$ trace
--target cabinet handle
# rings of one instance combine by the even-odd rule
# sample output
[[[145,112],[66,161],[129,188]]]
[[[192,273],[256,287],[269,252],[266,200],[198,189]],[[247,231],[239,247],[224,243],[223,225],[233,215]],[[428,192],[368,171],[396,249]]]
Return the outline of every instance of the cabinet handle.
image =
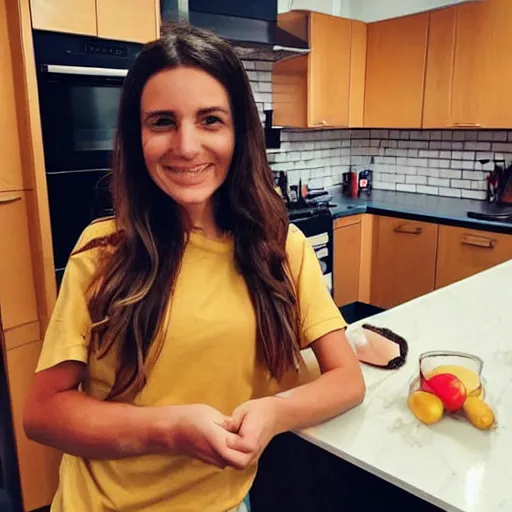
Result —
[[[482,124],[478,123],[469,123],[459,122],[455,122],[454,121],[453,126],[459,127],[476,128],[481,128],[482,126]]]
[[[399,233],[418,235],[422,234],[422,228],[418,226],[403,225],[399,225],[394,228],[394,232]]]
[[[8,194],[0,194],[0,205],[3,205],[11,203],[22,199],[22,195],[15,193],[10,193],[12,194],[6,193]]]
[[[327,126],[328,124],[327,120],[323,120],[313,123],[314,126]]]
[[[461,236],[461,243],[467,245],[491,249],[495,247],[497,240],[493,239],[466,234]]]

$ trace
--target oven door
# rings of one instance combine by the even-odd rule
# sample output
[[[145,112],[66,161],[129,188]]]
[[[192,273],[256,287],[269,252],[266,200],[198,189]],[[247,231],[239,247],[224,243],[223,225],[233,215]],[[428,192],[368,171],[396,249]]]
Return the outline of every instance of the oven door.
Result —
[[[325,284],[332,296],[333,294],[333,251],[332,228],[332,217],[328,211],[323,213],[307,216],[295,218],[290,221],[300,229],[306,237],[315,252],[321,268]]]
[[[51,172],[91,169],[104,169],[110,167],[121,92],[125,70],[115,70],[86,68],[75,66],[46,66],[38,74],[39,96],[46,171]]]
[[[59,287],[68,258],[81,233],[93,219],[113,214],[112,203],[110,193],[110,172],[107,168],[103,170],[75,171],[47,173],[47,183],[52,232],[52,238],[54,257],[54,266]]]

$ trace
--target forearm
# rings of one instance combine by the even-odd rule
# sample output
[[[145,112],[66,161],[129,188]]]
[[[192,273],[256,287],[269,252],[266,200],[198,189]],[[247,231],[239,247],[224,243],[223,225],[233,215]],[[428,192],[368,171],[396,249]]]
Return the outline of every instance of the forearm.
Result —
[[[324,373],[318,378],[311,382],[281,393],[275,396],[278,420],[278,431],[282,432],[304,428],[315,425],[349,410],[363,402],[365,391],[365,384],[360,372],[348,371],[344,368],[337,368]]]
[[[128,404],[101,401],[78,391],[72,390],[59,393],[47,399],[33,410],[25,421],[25,430],[28,437],[37,442],[51,446],[61,451],[80,457],[95,459],[114,459],[159,452],[162,448],[156,431],[161,421],[159,408],[151,407],[140,407]]]

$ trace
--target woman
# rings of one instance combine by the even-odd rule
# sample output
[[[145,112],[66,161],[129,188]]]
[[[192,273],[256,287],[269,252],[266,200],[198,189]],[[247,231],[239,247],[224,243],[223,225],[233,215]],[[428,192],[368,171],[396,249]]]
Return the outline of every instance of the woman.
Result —
[[[122,94],[113,173],[113,195],[116,218],[96,221],[85,229],[69,260],[55,309],[48,327],[24,419],[25,431],[31,439],[63,450],[59,487],[52,505],[53,512],[136,511],[236,511],[250,490],[261,452],[275,434],[317,423],[360,404],[365,388],[358,362],[344,337],[345,323],[326,289],[315,254],[300,231],[288,225],[286,208],[274,189],[266,159],[263,132],[244,68],[229,45],[214,35],[189,26],[176,26],[166,35],[142,49],[127,77]],[[315,381],[297,387],[301,347],[312,346],[323,374]]]

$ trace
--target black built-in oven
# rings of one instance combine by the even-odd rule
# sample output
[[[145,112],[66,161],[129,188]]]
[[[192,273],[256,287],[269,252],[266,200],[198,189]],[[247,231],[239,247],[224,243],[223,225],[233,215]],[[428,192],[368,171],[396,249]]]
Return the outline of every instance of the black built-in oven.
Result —
[[[37,71],[41,121],[50,211],[56,278],[59,283],[69,255],[81,231],[95,218],[112,213],[112,207],[108,187],[114,136],[116,128],[121,91],[126,74],[142,45],[93,37],[41,31],[34,31],[33,37]]]

